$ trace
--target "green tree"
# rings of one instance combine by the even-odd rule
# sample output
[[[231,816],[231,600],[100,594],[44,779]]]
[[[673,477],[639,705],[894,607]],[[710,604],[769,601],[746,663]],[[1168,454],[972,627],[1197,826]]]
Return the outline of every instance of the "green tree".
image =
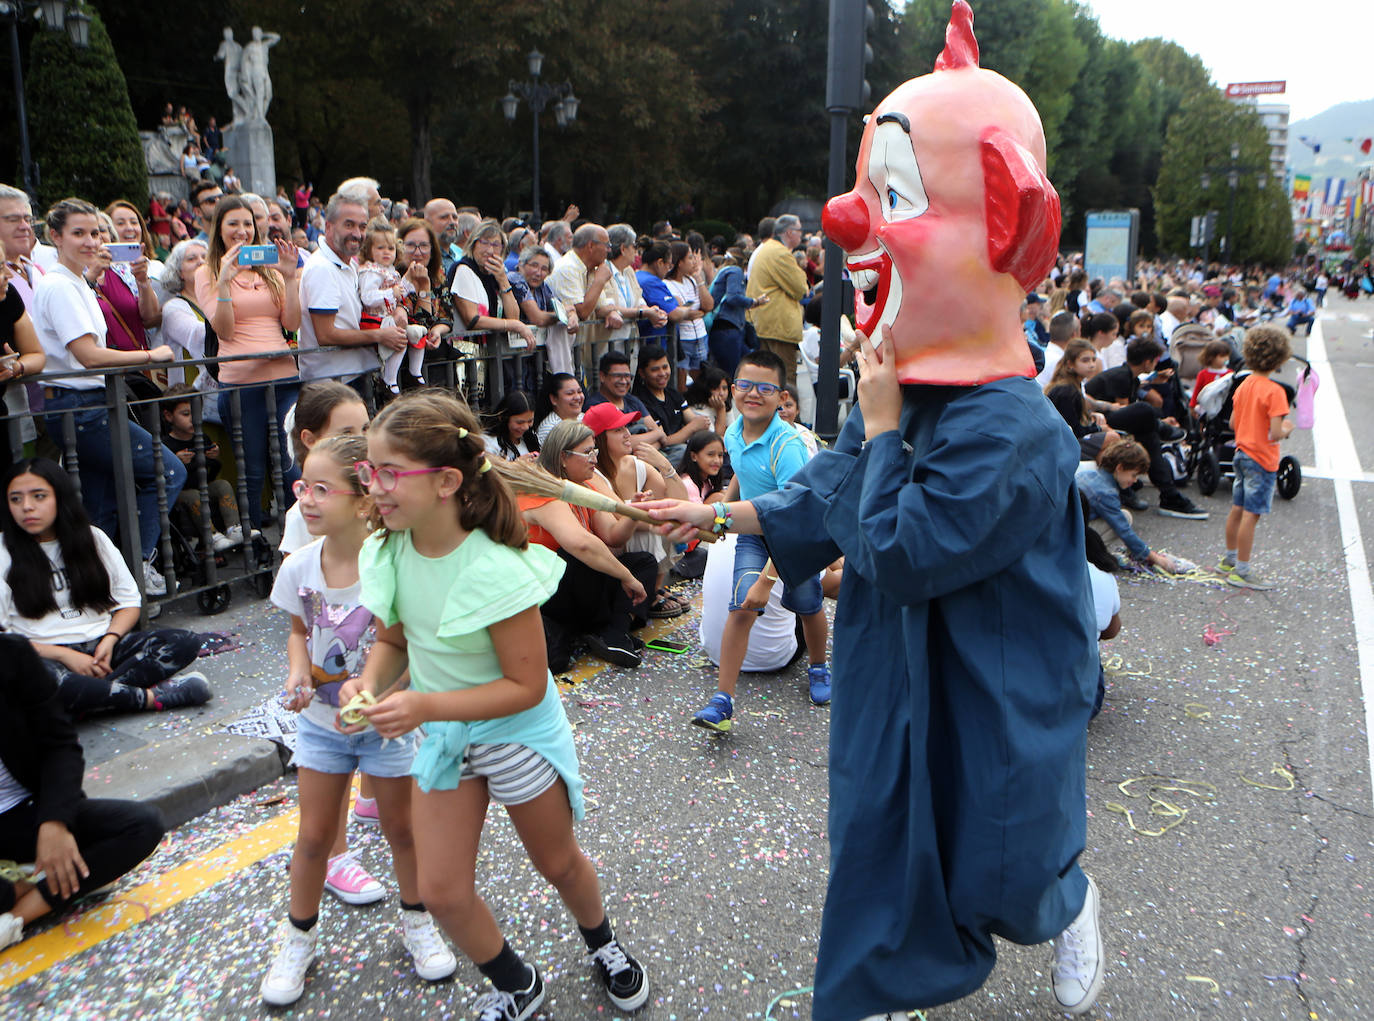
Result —
[[[125,81],[99,13],[91,10],[90,47],[79,51],[64,32],[38,32],[33,36],[26,87],[33,152],[40,169],[40,208],[72,194],[102,205],[121,197],[141,206],[148,198],[147,171]]]
[[[1270,153],[1267,133],[1254,111],[1230,102],[1215,87],[1186,99],[1169,124],[1154,194],[1159,244],[1165,251],[1184,252],[1189,246],[1191,218],[1214,209],[1218,214],[1218,232],[1225,233],[1233,216],[1231,255],[1234,262],[1281,263],[1291,254],[1291,219],[1282,186],[1269,170]],[[1231,209],[1232,195],[1225,168],[1231,164],[1231,146],[1239,146],[1238,165],[1244,168],[1237,174],[1233,215]]]

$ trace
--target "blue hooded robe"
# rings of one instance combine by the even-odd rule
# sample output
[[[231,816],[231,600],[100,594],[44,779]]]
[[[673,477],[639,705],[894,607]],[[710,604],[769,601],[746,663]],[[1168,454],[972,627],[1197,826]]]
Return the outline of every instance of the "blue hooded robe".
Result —
[[[829,827],[831,866],[815,980],[814,1021],[854,1021],[876,1013],[932,1006],[964,997],[982,985],[996,961],[992,933],[1025,945],[1048,941],[1067,927],[1083,906],[1087,880],[1076,862],[1086,842],[1086,732],[1097,683],[1097,639],[1084,546],[1084,524],[1073,479],[1079,452],[1072,434],[1032,380],[1016,377],[973,387],[904,385],[900,429],[865,442],[861,413],[851,414],[833,450],[823,450],[782,489],[753,501],[775,564],[785,583],[797,584],[843,554],[846,560],[833,631],[834,689],[831,713]]]

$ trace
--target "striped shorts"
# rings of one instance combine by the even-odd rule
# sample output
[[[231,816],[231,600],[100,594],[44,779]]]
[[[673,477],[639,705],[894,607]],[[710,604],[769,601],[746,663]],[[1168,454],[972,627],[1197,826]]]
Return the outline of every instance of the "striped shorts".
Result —
[[[539,753],[519,743],[469,744],[465,757],[460,782],[479,776],[486,778],[489,799],[506,806],[523,804],[536,798],[553,786],[560,777],[555,768]]]

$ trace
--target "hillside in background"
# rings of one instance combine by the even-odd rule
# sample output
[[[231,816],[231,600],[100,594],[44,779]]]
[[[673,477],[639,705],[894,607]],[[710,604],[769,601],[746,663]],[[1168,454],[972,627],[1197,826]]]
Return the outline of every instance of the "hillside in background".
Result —
[[[1374,161],[1374,156],[1365,156],[1356,146],[1361,138],[1374,136],[1374,98],[1362,101],[1355,101],[1338,104],[1312,117],[1291,123],[1289,130],[1289,162],[1296,174],[1310,174],[1314,177],[1342,177],[1353,181],[1358,170]],[[1305,136],[1321,142],[1322,151],[1315,155],[1309,147],[1298,141],[1299,136]],[[1357,139],[1355,144],[1344,142],[1347,137]]]

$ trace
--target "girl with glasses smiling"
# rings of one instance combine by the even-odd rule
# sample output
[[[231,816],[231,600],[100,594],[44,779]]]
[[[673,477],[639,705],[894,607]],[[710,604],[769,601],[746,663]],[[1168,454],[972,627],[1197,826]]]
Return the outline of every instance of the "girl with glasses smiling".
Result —
[[[603,904],[595,868],[577,844],[572,823],[583,815],[582,784],[570,727],[545,656],[539,607],[556,591],[564,565],[546,547],[531,545],[514,496],[488,462],[478,422],[466,404],[443,392],[423,391],[398,398],[379,413],[368,433],[368,465],[361,466],[386,531],[364,542],[359,560],[363,603],[377,616],[377,641],[360,676],[340,690],[341,704],[364,691],[383,698],[360,712],[381,737],[399,738],[424,725],[425,735],[411,770],[416,782],[412,814],[421,895],[435,919],[494,986],[475,1005],[479,1018],[528,1018],[544,1000],[544,978],[512,949],[476,888],[475,863],[490,800],[503,803],[535,866],[557,889],[576,920],[609,997],[619,1010],[635,1010],[649,998],[643,969],[618,943]],[[384,695],[409,669],[412,688]]]

